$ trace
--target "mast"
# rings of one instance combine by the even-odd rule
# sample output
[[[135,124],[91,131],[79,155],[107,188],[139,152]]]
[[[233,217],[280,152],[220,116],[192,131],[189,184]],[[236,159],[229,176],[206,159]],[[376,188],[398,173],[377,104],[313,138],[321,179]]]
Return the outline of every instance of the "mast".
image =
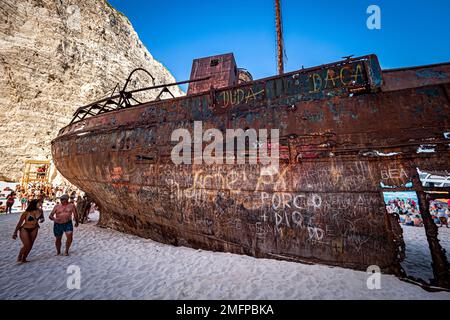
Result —
[[[281,11],[280,0],[275,0],[276,22],[277,44],[277,60],[278,74],[280,75],[284,73],[283,50],[283,37],[282,30],[281,15]]]

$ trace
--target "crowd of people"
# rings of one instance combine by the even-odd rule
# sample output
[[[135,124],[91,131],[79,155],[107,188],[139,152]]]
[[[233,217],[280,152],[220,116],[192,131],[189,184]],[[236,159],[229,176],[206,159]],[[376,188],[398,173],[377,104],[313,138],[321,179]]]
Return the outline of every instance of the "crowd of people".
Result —
[[[401,224],[409,226],[415,226],[419,227],[424,225],[420,214],[420,211],[415,200],[410,198],[406,199],[395,198],[390,200],[387,204],[387,209],[389,213],[396,213],[399,215]]]
[[[16,202],[16,200],[19,201],[20,207],[20,211],[26,211],[26,209],[33,200],[38,200],[43,206],[44,202],[51,208],[57,204],[62,195],[67,195],[68,199],[68,202],[74,204],[79,212],[81,223],[83,223],[89,220],[88,216],[92,212],[99,209],[84,192],[72,186],[53,186],[49,184],[33,183],[35,184],[29,184],[26,188],[19,184],[17,184],[14,191],[8,187],[2,192],[7,194],[5,205],[0,200],[0,213],[12,214],[12,209]]]
[[[11,213],[12,211],[12,207],[17,199],[20,204],[21,211],[25,211],[29,203],[33,200],[40,200],[47,201],[55,205],[61,195],[65,194],[69,195],[70,202],[76,203],[78,198],[82,198],[83,194],[80,190],[72,187],[62,186],[53,186],[50,184],[34,183],[27,186],[26,188],[20,184],[16,185],[15,190],[7,188],[2,192],[8,193],[5,204],[1,203],[0,206],[0,212]]]
[[[423,221],[417,202],[413,199],[410,198],[406,199],[395,198],[388,201],[386,206],[389,213],[397,213],[400,219],[400,223],[407,226],[423,227]],[[448,229],[449,217],[449,213],[450,199],[447,204],[447,209],[442,202],[436,201],[430,201],[430,213],[435,224],[440,227],[445,225]]]

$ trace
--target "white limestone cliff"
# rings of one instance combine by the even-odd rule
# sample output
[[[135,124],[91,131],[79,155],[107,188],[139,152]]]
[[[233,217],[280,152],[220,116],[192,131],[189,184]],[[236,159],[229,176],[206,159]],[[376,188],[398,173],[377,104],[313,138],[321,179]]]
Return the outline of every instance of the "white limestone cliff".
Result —
[[[69,123],[75,110],[79,107],[104,97],[118,84],[122,86],[130,72],[137,67],[141,67],[149,71],[156,79],[155,84],[176,82],[174,78],[166,68],[152,56],[142,43],[128,19],[109,5],[105,0],[0,0],[0,180],[19,181],[26,159],[51,159],[50,142],[56,136],[59,129]],[[143,73],[137,73],[130,87],[152,86],[151,78]],[[175,97],[184,94],[178,87],[170,87]],[[158,92],[145,93],[147,99]]]

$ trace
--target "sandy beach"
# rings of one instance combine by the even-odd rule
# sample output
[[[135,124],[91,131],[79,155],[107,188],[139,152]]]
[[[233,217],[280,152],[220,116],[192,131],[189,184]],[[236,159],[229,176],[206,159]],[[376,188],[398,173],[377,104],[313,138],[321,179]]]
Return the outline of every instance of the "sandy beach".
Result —
[[[401,264],[407,273],[411,276],[422,279],[428,282],[433,276],[431,265],[432,261],[428,243],[426,237],[424,227],[403,226],[402,227],[406,250],[406,258]],[[441,245],[446,251],[447,258],[450,262],[450,228],[442,227],[438,227],[438,236]]]
[[[402,281],[391,275],[381,275],[381,290],[368,290],[366,283],[368,277],[367,273],[342,268],[319,265],[311,265],[266,259],[258,259],[251,257],[226,253],[212,252],[172,246],[98,227],[95,221],[82,225],[75,230],[74,241],[70,257],[56,256],[53,244],[52,223],[47,219],[41,228],[34,247],[29,257],[30,263],[18,265],[15,260],[20,246],[20,240],[11,240],[11,235],[20,214],[0,215],[0,299],[450,299],[450,292],[430,293],[417,286]],[[67,280],[70,275],[66,272],[70,265],[79,266],[81,275],[80,289],[67,289]]]

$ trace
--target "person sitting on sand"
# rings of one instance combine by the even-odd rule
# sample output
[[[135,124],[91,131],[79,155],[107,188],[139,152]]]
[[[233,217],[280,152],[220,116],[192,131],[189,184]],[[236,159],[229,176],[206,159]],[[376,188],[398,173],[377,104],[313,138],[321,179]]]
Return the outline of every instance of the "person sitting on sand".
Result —
[[[61,255],[61,245],[63,233],[67,234],[66,235],[66,242],[65,255],[68,256],[69,254],[69,250],[73,240],[73,232],[72,215],[75,220],[75,227],[78,227],[78,216],[76,208],[74,204],[69,202],[69,197],[67,194],[63,194],[60,198],[61,204],[57,204],[54,208],[49,216],[50,220],[54,221],[54,226],[53,230],[55,238],[56,238],[55,243],[57,255]]]
[[[446,225],[447,228],[449,228],[448,223],[448,217],[445,210],[444,209],[440,209],[442,210],[438,211],[438,216],[440,224],[440,227],[443,227],[443,225]]]
[[[410,226],[414,226],[414,223],[410,216],[407,213],[405,216],[405,223],[403,224]]]
[[[414,225],[415,226],[419,227],[423,226],[423,222],[421,217],[419,216],[421,215],[416,214],[413,219]]]
[[[16,227],[12,237],[15,241],[17,238],[17,234],[20,229],[20,238],[23,244],[18,256],[17,261],[24,263],[29,261],[26,259],[32,248],[38,233],[39,223],[44,221],[44,216],[42,212],[38,207],[38,200],[34,200],[29,203],[27,208],[22,214]]]
[[[436,225],[440,224],[440,220],[437,216],[433,214],[431,217],[433,220],[433,221]]]

